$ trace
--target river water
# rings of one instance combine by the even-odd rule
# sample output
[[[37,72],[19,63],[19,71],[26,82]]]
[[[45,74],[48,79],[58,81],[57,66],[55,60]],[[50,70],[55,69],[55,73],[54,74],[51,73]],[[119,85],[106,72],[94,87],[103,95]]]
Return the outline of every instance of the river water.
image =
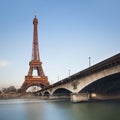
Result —
[[[68,101],[51,101],[35,99],[13,99],[11,100],[0,100],[0,120],[120,120],[120,101],[98,102],[78,103],[72,103]]]

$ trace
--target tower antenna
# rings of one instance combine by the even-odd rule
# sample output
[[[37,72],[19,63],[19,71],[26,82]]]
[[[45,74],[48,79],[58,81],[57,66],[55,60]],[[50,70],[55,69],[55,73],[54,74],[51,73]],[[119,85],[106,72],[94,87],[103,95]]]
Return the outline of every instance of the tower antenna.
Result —
[[[36,13],[37,13],[34,9],[34,15],[36,19]]]

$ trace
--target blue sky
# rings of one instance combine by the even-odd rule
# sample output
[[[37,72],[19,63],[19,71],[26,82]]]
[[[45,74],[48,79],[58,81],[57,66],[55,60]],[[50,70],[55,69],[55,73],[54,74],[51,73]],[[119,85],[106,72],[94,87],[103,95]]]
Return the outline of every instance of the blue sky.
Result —
[[[39,21],[38,28],[39,41],[40,51],[40,56],[45,74],[48,76],[50,82],[54,83],[54,82],[58,81],[58,75],[60,80],[68,76],[68,71],[70,68],[70,74],[73,74],[87,68],[89,64],[88,59],[90,55],[91,59],[91,64],[93,65],[99,62],[120,52],[120,1],[118,0],[18,0],[0,0],[0,88],[4,87],[8,87],[12,85],[20,87],[24,81],[25,75],[27,75],[29,67],[29,62],[31,59],[32,51],[33,29],[33,20],[35,13]]]

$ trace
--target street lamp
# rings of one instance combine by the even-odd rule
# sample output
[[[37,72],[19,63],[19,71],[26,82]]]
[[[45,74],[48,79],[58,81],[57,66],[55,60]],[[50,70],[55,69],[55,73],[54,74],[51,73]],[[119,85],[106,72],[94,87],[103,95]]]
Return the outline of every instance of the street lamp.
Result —
[[[59,80],[59,75],[58,77],[58,82]]]
[[[70,69],[68,69],[68,74],[70,78]]]
[[[91,65],[91,57],[89,57],[89,68]]]

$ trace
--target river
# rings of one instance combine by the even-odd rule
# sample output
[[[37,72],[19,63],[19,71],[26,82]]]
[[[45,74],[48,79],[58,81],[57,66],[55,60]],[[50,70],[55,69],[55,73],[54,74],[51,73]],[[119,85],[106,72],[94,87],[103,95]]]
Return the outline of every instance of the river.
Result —
[[[77,103],[72,103],[68,101],[58,101],[48,100],[30,99],[11,99],[7,100],[0,100],[0,120],[120,120],[120,101],[98,102]]]

